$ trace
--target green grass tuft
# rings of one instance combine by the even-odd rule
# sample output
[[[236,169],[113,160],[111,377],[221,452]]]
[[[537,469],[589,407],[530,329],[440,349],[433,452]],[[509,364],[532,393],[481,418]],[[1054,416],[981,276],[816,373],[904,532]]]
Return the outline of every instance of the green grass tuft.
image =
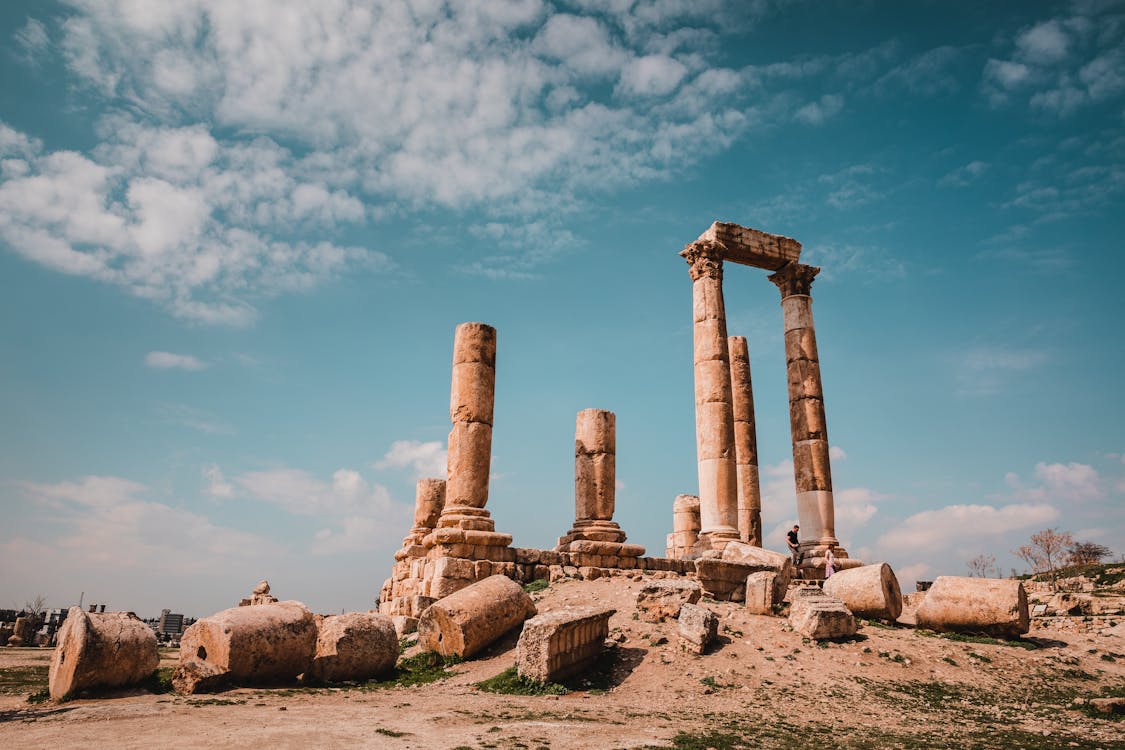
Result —
[[[534,593],[542,591],[549,587],[549,581],[545,579],[536,579],[524,585],[523,588],[526,593]]]
[[[941,638],[952,641],[959,642],[1015,647],[1030,650],[1036,650],[1042,647],[1037,643],[1020,639],[1004,639],[987,636],[952,632],[937,632],[925,629],[916,629],[916,633],[920,636]]]
[[[555,683],[545,683],[519,676],[516,667],[511,667],[498,675],[475,684],[477,688],[486,692],[516,695],[566,695],[569,691],[565,686]]]

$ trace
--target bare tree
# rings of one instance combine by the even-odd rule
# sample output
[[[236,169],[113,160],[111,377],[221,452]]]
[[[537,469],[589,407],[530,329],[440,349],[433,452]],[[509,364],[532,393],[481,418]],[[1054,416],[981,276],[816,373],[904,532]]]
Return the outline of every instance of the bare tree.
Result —
[[[1069,564],[1078,566],[1096,564],[1100,562],[1111,555],[1111,550],[1107,547],[1103,545],[1091,542],[1076,542],[1070,546],[1068,553],[1068,560]]]
[[[994,577],[999,577],[999,572],[996,566],[995,556],[990,554],[980,554],[967,562],[970,577],[979,577],[983,578]]]
[[[1033,573],[1038,574],[1044,573],[1049,576],[1053,587],[1057,590],[1057,579],[1056,570],[1058,566],[1066,561],[1066,553],[1074,544],[1073,535],[1068,532],[1061,532],[1056,529],[1047,529],[1032,535],[1029,545],[1022,546],[1012,552],[1031,567]]]
[[[23,611],[27,614],[37,619],[41,619],[46,608],[47,598],[42,594],[34,596],[34,598],[25,602],[23,606]]]

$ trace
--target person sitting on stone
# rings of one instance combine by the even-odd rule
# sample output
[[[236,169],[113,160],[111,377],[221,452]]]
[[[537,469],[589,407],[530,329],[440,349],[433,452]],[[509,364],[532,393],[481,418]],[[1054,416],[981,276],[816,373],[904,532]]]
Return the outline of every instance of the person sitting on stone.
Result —
[[[798,565],[800,560],[798,545],[799,544],[798,537],[799,526],[796,523],[787,534],[787,543],[791,553],[794,565]]]

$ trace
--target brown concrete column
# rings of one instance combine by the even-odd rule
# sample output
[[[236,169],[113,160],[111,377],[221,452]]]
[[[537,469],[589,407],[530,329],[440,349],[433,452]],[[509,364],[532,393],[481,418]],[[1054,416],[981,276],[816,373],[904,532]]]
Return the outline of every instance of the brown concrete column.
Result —
[[[768,278],[781,290],[795,478],[802,555],[809,558],[826,549],[839,547],[834,528],[834,508],[829,453],[822,385],[810,297],[811,285],[820,268],[790,262]]]
[[[731,371],[736,459],[738,531],[741,540],[755,546],[762,546],[761,521],[761,497],[751,373],[747,341],[745,337],[735,336],[727,338]]]
[[[698,241],[688,245],[681,254],[688,262],[693,283],[693,323],[697,450],[701,525],[701,537],[705,537],[714,549],[721,549],[727,542],[738,539],[737,492],[731,383],[722,286],[722,258],[719,246],[712,241]]]
[[[449,436],[445,503],[438,523],[438,527],[453,527],[483,531],[494,531],[494,523],[485,507],[488,497],[493,421],[495,378],[496,330],[487,324],[472,322],[461,324],[456,328],[453,359],[450,414],[453,425]]]

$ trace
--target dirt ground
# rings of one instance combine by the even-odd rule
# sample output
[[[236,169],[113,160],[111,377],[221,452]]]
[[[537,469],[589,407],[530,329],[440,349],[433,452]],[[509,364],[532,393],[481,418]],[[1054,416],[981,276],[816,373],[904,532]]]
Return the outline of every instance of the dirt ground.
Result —
[[[748,615],[738,604],[705,602],[721,616],[720,643],[703,657],[680,652],[674,622],[652,625],[633,618],[637,582],[603,580],[559,582],[534,595],[541,612],[567,604],[594,603],[617,607],[610,636],[620,642],[604,663],[604,683],[564,695],[525,696],[484,693],[474,685],[514,664],[514,635],[497,644],[482,657],[451,667],[449,678],[416,687],[288,688],[240,688],[216,695],[184,696],[140,692],[33,705],[27,697],[45,687],[50,650],[0,648],[0,743],[27,748],[82,745],[91,747],[148,748],[173,744],[180,748],[241,746],[279,748],[350,746],[398,748],[717,748],[916,748],[1125,748],[1125,720],[1095,717],[1073,704],[1075,698],[1125,693],[1125,636],[1121,625],[1087,633],[1035,628],[1024,640],[1035,648],[952,640],[901,627],[863,623],[855,640],[817,645],[788,630],[785,618]],[[168,651],[164,665],[173,666],[176,653]]]

